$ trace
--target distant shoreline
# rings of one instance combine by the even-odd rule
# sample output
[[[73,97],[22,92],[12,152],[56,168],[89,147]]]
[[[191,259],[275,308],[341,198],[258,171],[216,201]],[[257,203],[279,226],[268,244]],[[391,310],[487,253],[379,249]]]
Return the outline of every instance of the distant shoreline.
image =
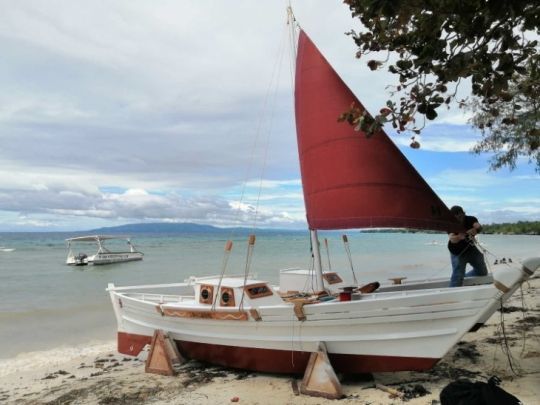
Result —
[[[383,230],[361,230],[360,233],[410,233],[417,234],[415,233],[434,234],[442,234],[446,235],[446,233],[441,231],[412,230],[404,229],[393,229],[389,230],[385,229]],[[509,232],[498,231],[488,230],[490,231],[483,230],[481,234],[490,235],[514,235],[535,236],[540,235],[540,231],[522,232],[513,232],[509,231]]]
[[[60,233],[83,234],[93,235],[94,234],[118,234],[120,233],[131,234],[226,234],[231,232],[242,235],[251,233],[264,234],[277,234],[281,233],[290,234],[294,234],[307,233],[307,229],[285,229],[236,227],[225,228],[194,223],[134,223],[124,225],[86,230],[68,231],[30,231],[26,230],[16,231],[4,231],[0,230],[0,233]],[[520,221],[516,223],[483,224],[483,228],[482,233],[487,234],[522,235],[540,235],[540,221]],[[420,230],[399,228],[381,229],[376,228],[372,229],[359,229],[349,230],[349,232],[372,233],[412,233],[445,234],[445,232],[439,231]],[[343,230],[331,230],[319,232],[343,232]]]

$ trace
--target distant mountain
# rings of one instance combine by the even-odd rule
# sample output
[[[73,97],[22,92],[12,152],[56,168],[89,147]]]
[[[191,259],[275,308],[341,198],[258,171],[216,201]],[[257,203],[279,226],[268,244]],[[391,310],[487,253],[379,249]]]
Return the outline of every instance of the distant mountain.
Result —
[[[87,232],[100,233],[214,233],[226,231],[227,230],[208,225],[203,225],[192,223],[137,223],[135,224],[129,224],[111,227],[105,227],[91,230]]]
[[[220,228],[209,225],[204,225],[193,223],[137,223],[111,227],[106,227],[90,230],[85,232],[89,233],[104,234],[110,234],[123,233],[127,234],[138,233],[175,234],[198,234],[229,233],[233,231],[238,233],[245,234],[252,232],[251,228]],[[297,231],[291,230],[257,229],[257,233],[280,233],[299,232]]]

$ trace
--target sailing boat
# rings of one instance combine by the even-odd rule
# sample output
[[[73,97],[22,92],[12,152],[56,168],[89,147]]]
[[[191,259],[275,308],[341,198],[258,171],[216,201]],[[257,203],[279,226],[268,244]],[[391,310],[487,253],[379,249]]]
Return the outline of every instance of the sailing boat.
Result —
[[[399,227],[451,231],[461,228],[444,204],[395,146],[382,130],[368,140],[348,125],[337,122],[337,117],[354,102],[356,106],[363,107],[305,33],[299,31],[295,86],[295,113],[301,171],[307,216],[314,250],[315,278],[312,296],[293,295],[284,280],[279,287],[255,278],[223,276],[193,277],[183,283],[119,287],[109,283],[108,289],[118,324],[118,352],[135,356],[150,342],[156,329],[166,331],[185,357],[229,367],[267,372],[303,373],[311,355],[324,343],[331,365],[337,372],[370,372],[430,369],[484,316],[496,307],[504,295],[512,292],[540,266],[540,257],[526,260],[521,269],[500,269],[494,275],[494,283],[454,288],[445,287],[365,293],[357,290],[338,296],[322,292],[342,280],[322,271],[317,230],[368,227]],[[248,252],[252,251],[255,238],[249,239]],[[228,242],[224,252],[229,253],[232,245]],[[162,293],[176,288],[177,294]]]

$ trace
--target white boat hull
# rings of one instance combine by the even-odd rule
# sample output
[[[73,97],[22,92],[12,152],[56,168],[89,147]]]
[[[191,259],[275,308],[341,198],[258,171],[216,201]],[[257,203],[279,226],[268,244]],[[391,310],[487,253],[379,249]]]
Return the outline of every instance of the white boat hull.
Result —
[[[110,264],[115,263],[134,261],[142,260],[144,255],[139,252],[117,252],[113,253],[99,253],[95,255],[88,257],[88,263],[96,265]]]
[[[303,372],[310,353],[315,350],[320,342],[324,342],[333,365],[337,371],[350,372],[413,370],[429,369],[474,325],[488,307],[503,295],[492,286],[393,293],[369,294],[360,299],[346,302],[325,302],[303,306],[306,320],[301,321],[296,318],[293,304],[256,308],[261,320],[257,321],[251,315],[245,320],[221,320],[162,315],[164,309],[194,311],[199,309],[197,303],[180,301],[181,297],[169,298],[178,302],[159,304],[160,296],[132,294],[109,289],[119,324],[118,349],[123,354],[137,355],[144,345],[149,343],[155,330],[160,329],[168,332],[186,356],[226,366],[273,372]],[[244,307],[248,312],[252,307]]]
[[[540,257],[525,260],[521,269],[505,268],[493,273],[493,283],[460,287],[377,292],[367,294],[353,293],[350,301],[339,300],[300,302],[283,299],[268,285],[256,280],[233,279],[191,278],[188,283],[127,287],[116,287],[111,283],[108,288],[118,324],[118,352],[136,356],[151,339],[156,330],[164,330],[174,339],[184,356],[225,366],[267,372],[300,373],[304,371],[310,354],[316,350],[321,342],[325,344],[332,366],[339,372],[372,372],[414,370],[425,370],[432,367],[472,328],[489,318],[514,291],[540,267]],[[217,306],[211,305],[218,287],[229,291],[236,306],[222,307],[218,297]],[[177,295],[155,294],[156,290],[178,289]],[[248,298],[244,293],[251,292],[250,287],[264,294]],[[208,302],[203,294],[204,289],[211,292]],[[242,298],[243,306],[238,305]]]
[[[450,283],[450,277],[438,277],[440,278],[403,280],[401,284],[391,284],[389,281],[383,282],[377,292],[390,292],[439,289],[448,287]],[[295,269],[287,269],[280,272],[281,281],[288,287],[301,287],[307,285],[312,277],[312,272],[307,270]],[[512,289],[504,294],[499,301],[493,303],[490,307],[471,329],[471,331],[475,331],[485,323],[502,304],[504,304],[521,284],[516,284]],[[464,279],[464,286],[490,285],[494,282],[493,273],[486,276],[474,277],[468,277]],[[342,282],[329,287],[335,293],[349,284]],[[517,264],[515,266],[507,267],[513,271],[521,272]],[[523,274],[523,279],[529,278],[527,274]]]

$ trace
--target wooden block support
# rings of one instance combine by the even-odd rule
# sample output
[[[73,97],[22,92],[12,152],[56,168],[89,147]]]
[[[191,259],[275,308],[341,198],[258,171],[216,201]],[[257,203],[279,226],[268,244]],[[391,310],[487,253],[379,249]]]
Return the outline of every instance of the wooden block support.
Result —
[[[179,352],[175,342],[165,333],[161,330],[155,330],[152,340],[150,351],[145,364],[145,372],[171,376],[176,375],[178,367],[186,361]]]
[[[324,343],[321,342],[317,352],[312,353],[308,362],[302,382],[300,386],[300,392],[307,395],[327,398],[328,399],[339,399],[343,397],[342,387],[333,369],[328,357]]]

